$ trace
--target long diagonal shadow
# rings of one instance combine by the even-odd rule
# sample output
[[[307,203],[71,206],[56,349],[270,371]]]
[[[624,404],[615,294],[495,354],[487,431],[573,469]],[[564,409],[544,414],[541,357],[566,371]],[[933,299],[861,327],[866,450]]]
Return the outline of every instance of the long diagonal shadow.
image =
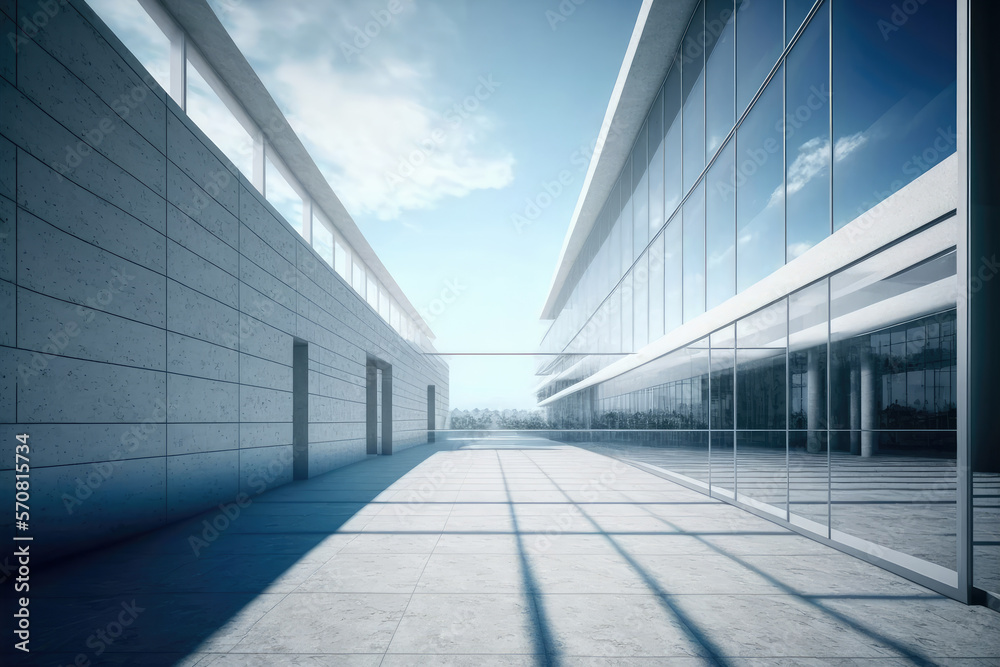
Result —
[[[758,575],[773,585],[853,629],[892,648],[915,664],[931,667],[937,664],[929,658],[889,637],[859,623],[837,611],[829,608],[819,602],[818,598],[831,598],[835,596],[813,596],[807,595],[748,562],[705,539],[701,533],[692,533],[662,517],[651,512],[639,501],[633,501],[635,505],[674,531],[694,538],[714,551]],[[885,599],[896,599],[896,596],[881,596]],[[620,491],[624,496],[629,497],[628,492]]]
[[[655,598],[662,607],[677,620],[685,634],[693,641],[702,647],[711,659],[717,664],[723,667],[729,663],[723,656],[721,648],[714,643],[684,611],[679,608],[655,579],[609,534],[584,510],[578,502],[574,501],[550,475],[532,458],[527,453],[522,452],[526,459],[532,463],[559,491],[568,503],[572,504],[591,524],[599,534],[605,538],[617,552],[640,577],[649,589],[655,593]]]
[[[519,557],[523,582],[530,606],[532,610],[534,630],[532,638],[538,652],[543,658],[543,664],[554,667],[559,664],[558,655],[551,633],[547,615],[542,598],[525,550],[505,471],[499,451],[495,451],[503,482],[506,495]]]

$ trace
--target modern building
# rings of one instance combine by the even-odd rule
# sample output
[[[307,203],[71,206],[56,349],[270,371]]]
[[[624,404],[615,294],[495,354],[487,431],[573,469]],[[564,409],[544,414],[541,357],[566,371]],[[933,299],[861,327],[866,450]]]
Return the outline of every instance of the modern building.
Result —
[[[2,1],[0,11],[5,43],[0,51],[0,408],[4,497],[14,498],[15,434],[29,434],[31,515],[35,547],[46,559],[152,528],[218,505],[239,502],[294,479],[306,479],[373,454],[385,454],[428,441],[429,431],[444,424],[448,407],[448,367],[433,352],[432,332],[376,255],[207,1],[144,0],[140,3],[94,3],[115,10],[101,16],[82,0]],[[5,536],[14,531],[12,513],[1,520]],[[132,13],[129,25],[115,25],[122,12]]]
[[[1000,459],[995,414],[995,356],[987,334],[997,308],[997,265],[986,161],[995,140],[983,99],[988,61],[971,59],[973,26],[990,25],[984,2],[974,23],[965,0],[817,0],[654,0],[642,5],[541,317],[552,322],[543,340],[538,399],[555,428],[592,430],[564,436],[621,452],[675,480],[898,573],[959,600],[997,603],[1000,580]]]

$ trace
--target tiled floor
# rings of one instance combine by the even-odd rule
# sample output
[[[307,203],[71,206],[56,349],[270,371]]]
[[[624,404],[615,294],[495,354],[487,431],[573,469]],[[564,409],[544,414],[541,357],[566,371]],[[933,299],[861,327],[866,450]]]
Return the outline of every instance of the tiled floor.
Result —
[[[740,510],[599,454],[545,440],[481,440],[425,446],[356,464],[315,479],[285,486],[257,498],[236,517],[223,522],[218,511],[38,572],[32,602],[32,664],[239,665],[741,665],[1000,665],[1000,614],[981,607],[967,607]],[[3,662],[22,664],[24,656],[7,656]]]

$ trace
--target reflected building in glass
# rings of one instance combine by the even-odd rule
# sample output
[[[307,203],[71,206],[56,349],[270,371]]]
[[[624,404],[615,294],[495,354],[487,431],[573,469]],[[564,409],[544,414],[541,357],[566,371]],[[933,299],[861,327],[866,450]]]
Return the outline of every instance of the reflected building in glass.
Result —
[[[965,134],[963,7],[954,0],[925,0],[901,20],[893,0],[837,0],[768,2],[659,0],[643,5],[542,315],[552,322],[543,340],[538,399],[562,437],[652,465],[671,478],[966,601],[1000,590],[1000,442],[973,442],[968,432],[969,292],[970,253],[965,189],[969,159],[958,138]]]

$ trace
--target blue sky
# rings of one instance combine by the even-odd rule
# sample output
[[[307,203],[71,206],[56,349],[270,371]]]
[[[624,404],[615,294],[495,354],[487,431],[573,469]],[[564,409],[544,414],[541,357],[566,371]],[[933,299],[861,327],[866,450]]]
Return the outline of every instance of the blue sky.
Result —
[[[276,2],[272,0],[209,0],[212,6],[273,96],[387,268],[435,332],[439,351],[487,352],[536,351],[545,327],[538,319],[640,4],[639,0],[563,0],[539,0],[484,1],[370,0]],[[535,357],[451,358],[451,407],[533,408]],[[519,228],[512,221],[565,170],[568,183],[530,223]],[[445,308],[438,300],[449,287],[458,294]]]

